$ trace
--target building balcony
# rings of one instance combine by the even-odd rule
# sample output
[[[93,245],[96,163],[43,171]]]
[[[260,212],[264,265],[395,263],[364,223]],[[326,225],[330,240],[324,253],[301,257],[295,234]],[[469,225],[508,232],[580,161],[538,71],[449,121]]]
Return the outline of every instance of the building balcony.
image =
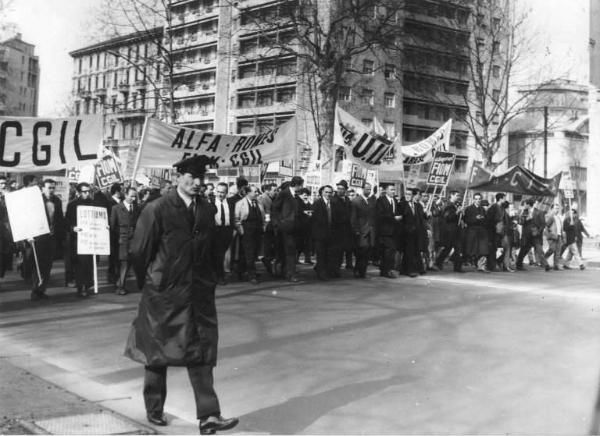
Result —
[[[235,116],[240,117],[252,116],[272,113],[277,112],[294,112],[297,108],[297,104],[293,101],[288,102],[275,102],[269,105],[252,107],[236,108],[234,111]]]
[[[214,58],[209,58],[199,59],[192,62],[178,62],[174,63],[173,68],[173,74],[182,74],[187,73],[214,68],[216,67],[217,61],[216,57]]]
[[[123,82],[120,82],[117,87],[118,91],[124,93],[128,93],[129,91],[129,84],[127,84]]]
[[[78,93],[79,97],[85,99],[90,99],[92,96],[90,91],[88,90],[82,89],[78,91]]]
[[[147,82],[144,80],[136,80],[134,84],[134,88],[139,91],[139,90],[143,90],[146,89],[147,85]]]
[[[214,111],[207,111],[202,110],[198,111],[179,113],[176,118],[176,122],[179,123],[200,122],[205,121],[212,121],[214,118]]]
[[[181,87],[174,91],[174,98],[185,98],[190,97],[207,94],[214,94],[216,89],[216,84],[210,82],[208,83],[203,83],[197,84],[193,86]]]
[[[107,94],[107,89],[103,87],[104,88],[98,88],[94,90],[94,94],[99,97],[105,97]]]
[[[213,30],[215,31],[202,32],[192,34],[185,37],[175,37],[173,40],[172,47],[173,51],[192,48],[193,47],[206,44],[217,41],[218,30]]]
[[[283,84],[283,83],[288,84],[296,81],[296,77],[287,75],[269,74],[271,75],[257,75],[257,76],[240,79],[236,80],[237,87],[238,89],[245,88],[257,87],[261,86]]]

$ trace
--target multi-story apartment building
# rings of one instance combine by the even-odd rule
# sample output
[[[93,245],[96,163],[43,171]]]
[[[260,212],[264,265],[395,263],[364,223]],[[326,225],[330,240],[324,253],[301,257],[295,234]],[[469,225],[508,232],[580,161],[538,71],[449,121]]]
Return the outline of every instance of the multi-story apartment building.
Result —
[[[600,0],[589,0],[589,68],[589,77],[590,81],[589,94],[589,143],[594,145],[600,143]],[[600,190],[596,189],[590,189],[587,193],[587,223],[591,223],[596,235],[600,227]],[[600,147],[593,146],[588,149],[588,158],[587,185],[591,187],[600,185]]]
[[[0,115],[21,116],[38,116],[39,79],[40,70],[38,57],[34,54],[35,46],[23,41],[21,34],[17,35],[0,43]]]
[[[132,160],[133,152],[138,146],[146,116],[156,115],[161,106],[160,101],[160,93],[163,86],[160,60],[157,54],[157,42],[162,39],[162,27],[115,38],[70,52],[74,65],[72,90],[74,115],[102,114],[104,118],[104,133],[105,143],[118,151],[122,158]]]

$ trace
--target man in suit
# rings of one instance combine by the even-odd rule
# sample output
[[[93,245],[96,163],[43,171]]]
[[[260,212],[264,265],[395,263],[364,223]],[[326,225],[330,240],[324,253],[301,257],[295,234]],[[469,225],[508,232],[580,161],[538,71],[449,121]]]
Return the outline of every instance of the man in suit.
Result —
[[[371,235],[370,248],[368,254],[368,259],[374,263],[378,262],[379,258],[377,250],[377,229],[376,222],[377,218],[376,207],[377,196],[373,192],[372,187],[369,183],[365,183],[363,190],[363,196],[367,199],[369,214],[369,220],[371,224]]]
[[[459,196],[459,191],[451,191],[448,203],[445,206],[442,213],[441,243],[443,247],[436,260],[435,264],[439,270],[443,270],[443,262],[453,249],[452,259],[455,272],[462,273],[462,247],[459,223],[458,224],[460,211],[458,206]]]
[[[245,270],[245,257],[243,253],[243,249],[240,242],[240,235],[236,232],[234,232],[233,239],[231,245],[231,271],[236,273],[238,277],[238,280],[242,280],[243,271]],[[237,189],[235,193],[227,199],[231,211],[233,211],[232,216],[235,210],[235,206],[240,200],[244,198],[246,192],[243,188],[248,186],[248,180],[243,176],[239,176],[236,180],[236,187]],[[234,218],[232,218],[232,226],[234,223]]]
[[[336,242],[340,247],[340,251],[338,261],[341,269],[341,264],[345,259],[345,269],[353,270],[352,260],[353,252],[353,240],[352,227],[350,222],[351,206],[351,202],[347,195],[348,188],[348,184],[345,180],[341,180],[336,185],[336,192],[333,198],[333,206],[337,211],[337,215],[340,221],[335,223],[334,232],[338,234],[340,238],[336,238]]]
[[[333,222],[331,200],[333,193],[333,188],[329,185],[325,185],[319,189],[319,198],[313,203],[312,208],[313,209],[311,234],[313,239],[316,256],[316,264],[315,269],[319,280],[327,281],[330,277],[334,277],[338,276],[337,254],[335,250],[335,246],[332,239],[332,228]]]
[[[553,256],[553,270],[559,270],[560,250],[563,243],[563,221],[560,215],[560,205],[554,204],[552,208],[546,216],[546,225],[545,232],[549,247],[544,256],[546,258]]]
[[[119,267],[120,263],[119,256],[119,241],[115,232],[111,232],[110,245],[111,250],[110,251],[108,267],[108,283],[116,283],[119,276]],[[107,212],[110,221],[112,214],[112,210],[114,207],[122,202],[123,192],[122,185],[119,183],[114,183],[110,188],[110,197],[105,200]],[[99,201],[104,199],[107,197],[102,193],[98,193],[95,198],[98,205],[102,206]]]
[[[539,261],[546,271],[551,271],[543,252],[543,233],[545,226],[545,221],[544,214],[539,208],[540,201],[531,198],[525,201],[525,205],[521,217],[522,232],[521,241],[521,247],[516,262],[516,270],[525,270],[523,263],[524,258],[533,247],[535,252],[535,256]]]
[[[275,237],[273,223],[271,219],[272,213],[272,203],[277,191],[277,185],[274,183],[269,183],[262,186],[262,193],[258,198],[258,202],[262,204],[263,209],[265,213],[266,228],[263,237],[263,257],[261,260],[267,271],[271,275],[273,275],[273,262],[275,258]]]
[[[31,271],[31,276],[32,286],[31,301],[47,298],[46,291],[54,259],[58,250],[62,245],[64,237],[64,219],[61,200],[54,195],[56,184],[54,180],[46,178],[43,182],[42,194],[46,215],[51,233],[38,236],[34,238],[35,247],[37,255],[40,273],[40,277],[38,277],[33,254],[33,249],[28,242],[25,251],[25,263],[27,264],[26,271]]]
[[[275,228],[281,240],[283,251],[283,267],[285,276],[290,282],[295,283],[299,281],[296,272],[296,230],[298,218],[298,204],[295,197],[297,192],[303,187],[304,181],[302,177],[294,176],[287,187],[282,190],[273,202],[272,211]]]
[[[257,201],[258,193],[258,188],[252,185],[241,189],[247,191],[244,198],[236,203],[235,210],[235,227],[240,237],[240,242],[245,258],[245,272],[251,284],[258,284],[258,279],[256,271],[255,261],[258,255],[261,239],[265,224],[265,213],[262,204]]]
[[[505,201],[505,193],[497,193],[495,197],[496,198],[496,202],[490,206],[486,213],[486,219],[487,223],[489,248],[487,260],[487,269],[490,271],[494,271],[496,266],[496,256],[497,248],[502,245],[502,238],[504,234],[504,220],[505,210],[502,205]]]
[[[118,248],[117,257],[119,261],[119,266],[117,270],[118,276],[116,284],[116,294],[125,296],[128,292],[125,286],[126,278],[131,264],[129,256],[129,252],[130,242],[133,236],[137,219],[139,215],[139,208],[136,203],[137,199],[137,191],[133,188],[128,188],[123,202],[113,206],[110,217],[110,223],[111,237],[117,240],[118,244]]]
[[[214,207],[215,205],[215,226],[214,231],[215,235],[214,254],[214,266],[219,285],[225,285],[227,282],[225,276],[224,266],[225,254],[231,245],[233,237],[234,211],[232,207],[232,203],[227,200],[228,187],[226,183],[218,183],[215,190]]]
[[[372,246],[372,238],[373,226],[372,215],[368,201],[367,196],[370,191],[370,185],[368,189],[363,189],[363,192],[357,194],[352,201],[351,206],[351,224],[354,237],[355,256],[356,258],[354,270],[354,276],[357,278],[366,278],[366,272],[367,268],[369,251]]]
[[[391,184],[381,190],[381,194],[376,201],[377,232],[378,242],[381,248],[380,271],[381,276],[389,278],[395,278],[397,277],[392,270],[394,266],[395,255],[397,249],[398,223],[402,220],[402,216],[400,215],[398,206],[394,198],[395,192],[395,187]]]
[[[420,273],[424,272],[424,268],[420,252],[426,249],[426,243],[425,214],[422,206],[417,199],[420,194],[420,189],[414,188],[407,191],[405,195],[405,201],[400,205],[404,234],[404,251],[402,261],[402,269],[404,273],[410,277],[416,277]]]

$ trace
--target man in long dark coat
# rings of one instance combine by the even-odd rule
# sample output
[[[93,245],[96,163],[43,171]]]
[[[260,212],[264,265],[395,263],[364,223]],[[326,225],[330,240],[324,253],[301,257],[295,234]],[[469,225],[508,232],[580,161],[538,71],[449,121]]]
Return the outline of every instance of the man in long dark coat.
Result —
[[[404,229],[404,252],[402,260],[402,269],[405,274],[411,277],[416,277],[420,273],[424,271],[424,268],[421,256],[421,252],[426,249],[425,213],[421,205],[416,198],[420,192],[417,188],[407,190],[405,197],[406,201],[402,202],[400,206],[400,212]]]
[[[449,200],[442,212],[442,226],[440,234],[441,238],[441,243],[443,247],[438,256],[435,263],[439,270],[443,270],[443,263],[452,250],[453,252],[452,259],[455,272],[463,272],[462,267],[462,261],[461,238],[459,224],[459,208],[458,203],[459,199],[459,195],[458,191],[451,191]]]
[[[366,278],[366,274],[369,252],[372,246],[372,235],[374,224],[373,216],[365,192],[355,196],[351,203],[351,223],[354,236],[354,242],[356,262],[354,268],[354,276],[357,278]],[[368,191],[370,194],[370,185]]]
[[[331,200],[333,193],[333,189],[330,185],[326,185],[320,188],[319,193],[320,197],[314,202],[312,206],[313,213],[311,227],[311,233],[314,243],[316,258],[316,264],[315,269],[319,280],[329,280],[329,278],[339,276],[339,266],[337,262],[337,253],[335,249],[336,245],[333,242],[332,230],[333,220],[333,211],[331,205]]]
[[[167,425],[163,412],[166,395],[166,374],[168,366],[187,366],[196,402],[196,411],[201,434],[213,434],[217,431],[231,428],[239,422],[236,418],[226,419],[220,415],[220,406],[213,384],[213,369],[216,364],[218,340],[218,330],[215,298],[216,276],[212,263],[215,220],[215,206],[198,196],[201,180],[205,174],[205,156],[196,156],[175,164],[179,174],[177,188],[146,206],[138,220],[131,245],[132,261],[139,287],[144,287],[137,316],[132,325],[125,352],[126,356],[145,365],[144,398],[148,421],[156,425]]]
[[[474,263],[479,271],[484,272],[489,272],[485,265],[485,261],[480,262],[480,259],[488,254],[489,250],[488,237],[488,232],[486,228],[486,211],[482,204],[482,197],[480,193],[473,194],[473,203],[465,209],[464,216],[464,221],[466,225],[465,242],[465,246],[464,255],[473,259]]]
[[[378,243],[380,246],[380,275],[389,278],[398,278],[393,271],[395,255],[397,250],[397,242],[399,223],[402,219],[398,205],[394,199],[395,189],[394,185],[389,185],[382,190],[381,194],[376,201],[377,233]]]
[[[118,267],[115,272],[117,274],[116,291],[117,295],[126,295],[128,292],[125,286],[126,279],[131,263],[129,255],[129,248],[139,213],[139,207],[136,203],[137,197],[137,191],[133,188],[127,188],[125,194],[123,201],[113,206],[110,215],[110,221],[111,241],[116,239],[117,243],[116,250],[117,250],[116,257],[119,262]]]

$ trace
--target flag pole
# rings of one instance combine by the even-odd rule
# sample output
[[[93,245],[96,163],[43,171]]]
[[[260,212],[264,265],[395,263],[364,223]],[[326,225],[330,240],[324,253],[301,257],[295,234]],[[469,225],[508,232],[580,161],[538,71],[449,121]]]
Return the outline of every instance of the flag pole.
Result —
[[[146,117],[145,122],[143,128],[142,134],[138,148],[136,157],[133,170],[132,177],[131,175],[132,187],[135,182],[135,177],[138,169],[141,156],[142,148],[145,141],[146,136],[149,117]]]

